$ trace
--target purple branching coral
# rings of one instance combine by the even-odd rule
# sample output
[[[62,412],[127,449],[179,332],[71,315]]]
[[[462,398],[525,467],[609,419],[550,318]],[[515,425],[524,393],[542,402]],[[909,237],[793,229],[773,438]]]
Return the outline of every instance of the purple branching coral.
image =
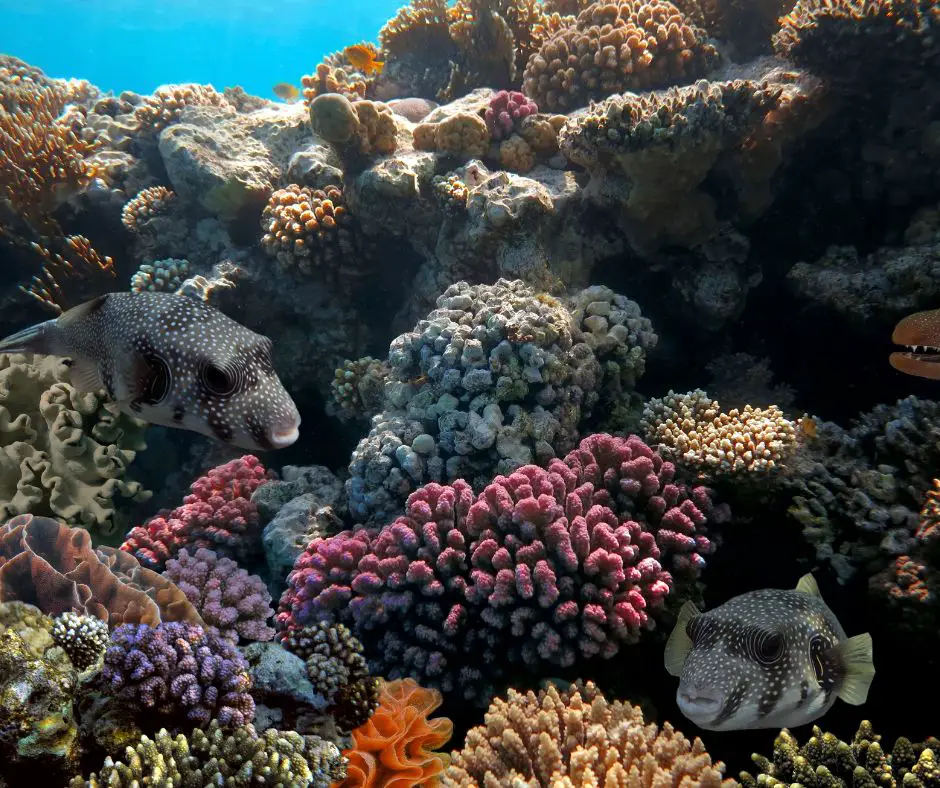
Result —
[[[520,92],[501,90],[494,93],[484,114],[484,118],[492,139],[497,140],[508,139],[519,126],[524,119],[539,112],[536,103]]]
[[[234,641],[240,637],[247,641],[268,641],[276,634],[267,624],[273,613],[270,594],[261,578],[250,574],[231,559],[219,556],[211,550],[200,548],[192,554],[183,548],[176,558],[168,561],[163,575],[174,582],[184,593],[203,618],[208,630]]]
[[[240,727],[253,721],[255,710],[254,702],[249,692],[251,685],[246,659],[231,641],[191,624],[172,622],[153,626],[134,624],[121,625],[112,632],[110,645],[106,651],[102,676],[109,691],[123,701],[169,715],[181,713],[201,727],[215,719],[224,727]]]

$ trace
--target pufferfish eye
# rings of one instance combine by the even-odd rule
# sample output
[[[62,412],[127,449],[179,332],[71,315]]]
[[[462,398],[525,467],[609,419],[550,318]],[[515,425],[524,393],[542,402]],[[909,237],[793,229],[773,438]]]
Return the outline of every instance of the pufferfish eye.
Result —
[[[202,368],[202,381],[206,388],[213,394],[219,396],[225,396],[233,393],[237,385],[237,378],[232,373],[225,369],[214,364],[209,363]]]
[[[784,639],[782,634],[778,632],[757,631],[750,640],[751,644],[751,651],[755,659],[762,664],[767,665],[773,664],[783,657],[784,650]]]

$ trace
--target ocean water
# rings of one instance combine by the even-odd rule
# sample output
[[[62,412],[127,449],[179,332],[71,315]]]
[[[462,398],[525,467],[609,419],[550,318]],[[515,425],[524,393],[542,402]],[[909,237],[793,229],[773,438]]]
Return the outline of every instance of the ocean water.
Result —
[[[93,0],[86,2],[55,0],[25,3],[3,0],[0,4],[0,50],[41,67],[49,76],[66,77],[80,75],[105,90],[150,93],[160,84],[189,82],[210,83],[219,88],[237,85],[256,95],[270,97],[271,86],[282,81],[297,83],[302,74],[311,73],[324,55],[360,40],[376,40],[379,29],[401,4],[396,0],[357,0],[347,3],[324,0],[283,0],[274,4],[241,0],[226,2],[119,0]]]

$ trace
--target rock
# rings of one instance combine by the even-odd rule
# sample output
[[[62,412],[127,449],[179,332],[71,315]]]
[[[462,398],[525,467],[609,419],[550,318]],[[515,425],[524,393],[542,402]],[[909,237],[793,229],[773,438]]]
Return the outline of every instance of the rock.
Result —
[[[317,507],[332,506],[338,509],[342,509],[343,483],[326,466],[284,466],[281,480],[268,483],[259,488],[252,496],[252,500],[258,508],[263,522],[270,522],[285,504],[302,495],[313,494]]]
[[[329,142],[336,144],[344,144],[350,142],[359,129],[359,120],[357,114],[350,101],[340,93],[326,93],[318,96],[310,103],[309,118],[312,130]]]
[[[321,506],[316,494],[308,493],[291,500],[283,506],[275,517],[263,530],[262,540],[268,565],[273,579],[282,580],[293,566],[296,559],[312,539],[342,530],[342,521],[331,506]]]
[[[301,658],[276,643],[253,643],[241,649],[249,664],[249,671],[252,681],[252,695],[256,700],[270,707],[277,708],[286,704],[311,706],[319,710],[326,708],[326,699],[316,693],[307,675],[306,664]]]

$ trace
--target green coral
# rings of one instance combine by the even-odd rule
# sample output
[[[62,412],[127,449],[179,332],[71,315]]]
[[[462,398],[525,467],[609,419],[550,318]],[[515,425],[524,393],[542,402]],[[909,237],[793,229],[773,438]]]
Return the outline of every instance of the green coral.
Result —
[[[915,744],[903,737],[898,739],[890,753],[885,752],[869,721],[863,721],[850,744],[829,733],[823,733],[818,726],[813,726],[813,735],[802,747],[786,728],[776,737],[772,759],[756,754],[752,758],[759,770],[756,776],[746,772],[740,773],[741,781],[746,788],[865,788],[880,786],[891,788],[902,784],[906,788],[931,788],[940,785],[940,771],[936,759],[940,749],[940,743],[932,737],[923,743]]]
[[[60,358],[0,355],[0,520],[24,513],[56,517],[68,523],[109,533],[114,530],[115,497],[120,496],[143,502],[151,495],[137,482],[125,479],[125,472],[138,451],[146,447],[142,439],[145,423],[120,414],[98,394],[78,392],[69,382],[69,368]]]
[[[166,729],[161,729],[153,738],[142,736],[137,744],[126,748],[125,761],[106,760],[102,770],[86,779],[75,777],[69,788],[127,787],[145,785],[161,788],[219,785],[234,786],[278,786],[285,788],[327,787],[345,777],[345,760],[335,745],[315,736],[303,736],[293,731],[266,730],[259,735],[251,724],[231,732],[223,731],[213,720],[205,731],[196,729],[188,738],[180,733],[173,738]]]

